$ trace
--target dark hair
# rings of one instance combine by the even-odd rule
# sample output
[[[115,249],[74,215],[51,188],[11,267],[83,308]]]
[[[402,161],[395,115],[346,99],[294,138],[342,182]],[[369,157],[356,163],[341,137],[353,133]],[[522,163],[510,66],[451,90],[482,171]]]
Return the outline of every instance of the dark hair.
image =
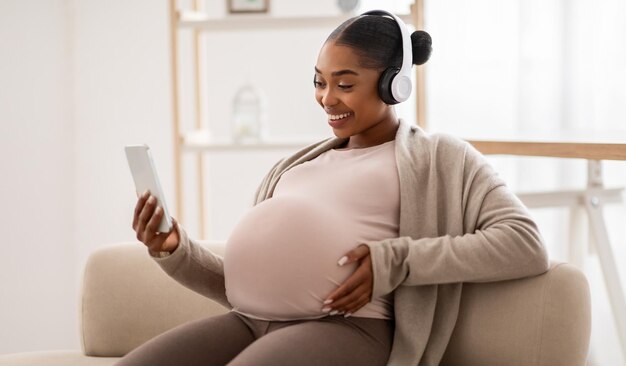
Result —
[[[343,45],[351,47],[355,50],[360,59],[360,65],[365,68],[384,69],[391,67],[401,67],[402,61],[402,40],[400,31],[395,21],[388,17],[376,15],[361,15],[347,20],[335,29],[329,36],[325,42],[332,40],[338,45]],[[413,64],[418,65],[424,64],[429,58],[432,50],[432,39],[426,31],[416,31],[411,34]]]

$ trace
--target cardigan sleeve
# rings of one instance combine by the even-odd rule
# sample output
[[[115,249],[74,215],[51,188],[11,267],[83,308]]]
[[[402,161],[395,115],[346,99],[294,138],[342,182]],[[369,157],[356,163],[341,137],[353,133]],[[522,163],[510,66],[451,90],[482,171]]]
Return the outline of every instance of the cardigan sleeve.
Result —
[[[184,229],[179,226],[180,242],[177,248],[172,254],[162,258],[152,256],[153,258],[162,269],[172,278],[184,286],[194,291],[215,301],[228,308],[232,308],[226,297],[223,261],[222,257],[213,253],[190,239]]]
[[[376,241],[364,242],[370,249],[374,279],[372,299],[389,293],[399,286],[412,286],[466,282],[484,282],[506,280],[540,274],[548,270],[549,263],[542,236],[527,210],[517,196],[499,179],[494,178],[494,172],[488,164],[482,163],[475,169],[468,170],[466,183],[463,187],[466,203],[463,214],[464,229],[462,235],[445,235],[437,237],[413,239],[407,236]],[[479,153],[470,151],[470,159],[484,159]]]

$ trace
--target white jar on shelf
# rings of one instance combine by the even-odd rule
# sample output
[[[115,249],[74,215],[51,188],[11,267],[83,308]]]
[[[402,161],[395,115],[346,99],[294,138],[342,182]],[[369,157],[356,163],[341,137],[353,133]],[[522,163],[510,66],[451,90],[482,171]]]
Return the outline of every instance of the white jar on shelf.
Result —
[[[267,134],[265,111],[265,99],[261,91],[250,83],[245,83],[236,93],[233,102],[232,127],[233,141],[236,143],[258,143],[266,140]]]

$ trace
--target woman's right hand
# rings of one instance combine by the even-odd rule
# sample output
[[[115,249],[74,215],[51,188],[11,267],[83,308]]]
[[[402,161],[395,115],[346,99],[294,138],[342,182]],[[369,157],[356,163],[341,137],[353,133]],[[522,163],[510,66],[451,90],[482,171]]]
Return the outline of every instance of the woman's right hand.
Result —
[[[172,217],[172,230],[168,233],[158,233],[158,227],[163,215],[163,209],[156,206],[157,199],[147,191],[139,197],[135,208],[132,228],[136,233],[137,239],[143,243],[153,252],[166,252],[173,253],[179,244],[179,235],[177,222]]]

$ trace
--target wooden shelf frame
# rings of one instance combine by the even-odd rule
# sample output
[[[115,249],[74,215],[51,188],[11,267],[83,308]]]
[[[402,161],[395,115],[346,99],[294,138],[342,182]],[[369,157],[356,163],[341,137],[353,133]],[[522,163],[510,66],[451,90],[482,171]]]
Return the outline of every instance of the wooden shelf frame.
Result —
[[[504,155],[527,156],[577,159],[596,160],[626,160],[626,143],[612,143],[566,142],[555,141],[547,142],[543,142],[528,140],[466,140],[470,143],[478,150],[485,155]]]
[[[211,144],[187,143],[181,127],[180,98],[179,30],[192,30],[194,39],[192,47],[195,97],[196,130],[202,130],[203,118],[202,101],[204,97],[200,81],[201,70],[200,65],[204,64],[201,58],[201,36],[203,32],[227,31],[231,32],[242,31],[282,29],[303,29],[317,27],[335,27],[353,15],[278,17],[269,15],[249,14],[235,14],[220,18],[211,17],[201,10],[201,0],[194,0],[192,10],[177,10],[177,0],[169,0],[172,96],[172,103],[174,142],[174,164],[176,204],[174,213],[180,222],[185,222],[184,211],[183,176],[182,161],[183,153],[197,154],[198,200],[205,203],[204,186],[204,155],[207,151],[291,149],[306,146],[308,142],[272,142],[264,144],[233,144],[223,143]],[[424,72],[423,67],[415,67],[416,87],[415,98],[416,104],[416,119],[419,126],[426,127],[424,108],[425,102]],[[414,25],[416,29],[423,29],[423,0],[414,0],[410,14],[397,14],[405,23]],[[203,203],[199,208],[199,238],[206,238],[206,212]]]

